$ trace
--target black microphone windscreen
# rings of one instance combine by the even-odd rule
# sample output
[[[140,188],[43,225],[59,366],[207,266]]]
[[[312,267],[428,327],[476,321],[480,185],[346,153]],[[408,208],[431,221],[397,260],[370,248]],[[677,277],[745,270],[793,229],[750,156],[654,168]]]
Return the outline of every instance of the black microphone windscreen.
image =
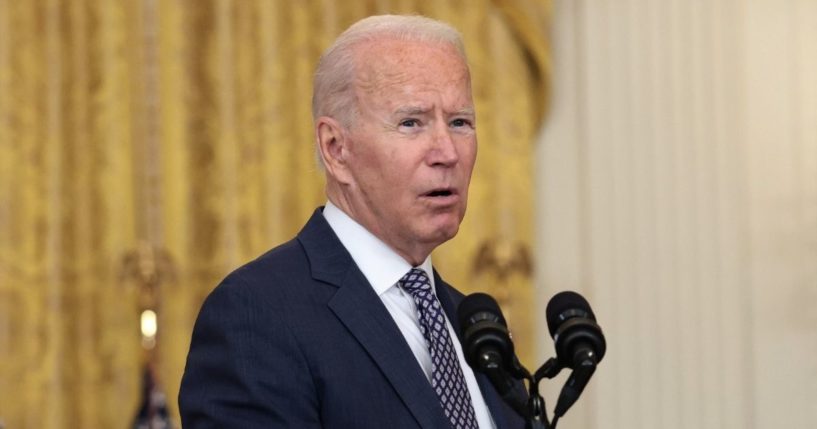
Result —
[[[546,315],[548,327],[551,337],[553,337],[558,328],[565,321],[562,318],[565,312],[572,310],[586,313],[585,317],[595,321],[595,316],[586,299],[576,292],[570,291],[564,291],[555,295],[549,302],[546,308]]]
[[[467,321],[476,314],[486,312],[496,316],[500,324],[508,326],[503,316],[499,306],[495,299],[489,295],[484,293],[475,293],[465,297],[458,307],[457,312],[460,326],[463,330],[471,324]]]

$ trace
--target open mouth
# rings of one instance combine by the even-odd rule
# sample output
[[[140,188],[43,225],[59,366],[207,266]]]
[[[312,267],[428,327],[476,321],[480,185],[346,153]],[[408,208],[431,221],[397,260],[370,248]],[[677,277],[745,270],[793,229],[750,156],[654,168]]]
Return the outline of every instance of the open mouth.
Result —
[[[426,194],[426,196],[431,197],[442,197],[449,196],[453,194],[451,190],[445,189],[438,189],[440,190],[435,190],[430,192]]]
[[[450,197],[456,195],[455,189],[451,188],[437,188],[439,189],[434,189],[422,195],[431,198],[441,198]]]

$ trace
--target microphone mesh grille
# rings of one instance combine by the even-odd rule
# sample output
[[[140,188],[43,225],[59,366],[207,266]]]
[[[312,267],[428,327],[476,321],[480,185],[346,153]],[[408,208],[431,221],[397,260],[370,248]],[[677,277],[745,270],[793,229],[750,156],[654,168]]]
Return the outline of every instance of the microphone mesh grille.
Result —
[[[474,293],[466,297],[459,305],[457,313],[461,329],[465,329],[469,326],[468,319],[474,315],[481,312],[486,312],[499,317],[500,324],[507,325],[497,302],[491,296],[484,293]]]
[[[558,317],[568,310],[579,310],[588,313],[588,318],[595,320],[595,316],[592,311],[589,304],[586,299],[576,292],[570,291],[564,291],[555,295],[549,302],[546,309],[546,315],[549,331],[552,338],[556,331],[563,321]]]

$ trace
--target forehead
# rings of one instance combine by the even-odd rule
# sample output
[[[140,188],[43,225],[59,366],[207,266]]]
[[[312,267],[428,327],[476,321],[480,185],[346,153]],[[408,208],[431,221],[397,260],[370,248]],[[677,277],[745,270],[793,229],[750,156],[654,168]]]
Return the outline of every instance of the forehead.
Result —
[[[394,39],[380,39],[362,44],[356,51],[355,87],[366,92],[379,92],[405,86],[428,86],[470,90],[470,75],[464,59],[453,45],[442,43],[398,40]]]

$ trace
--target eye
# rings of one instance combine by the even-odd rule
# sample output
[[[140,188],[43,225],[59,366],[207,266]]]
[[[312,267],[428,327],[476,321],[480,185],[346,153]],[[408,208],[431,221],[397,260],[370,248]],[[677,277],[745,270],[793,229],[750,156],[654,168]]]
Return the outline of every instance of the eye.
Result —
[[[400,127],[406,127],[410,128],[419,126],[420,124],[418,120],[414,119],[404,119],[406,120],[402,120],[399,124]]]
[[[456,119],[455,119],[450,123],[452,127],[460,128],[461,127],[471,126],[471,122],[468,120],[460,118]]]

